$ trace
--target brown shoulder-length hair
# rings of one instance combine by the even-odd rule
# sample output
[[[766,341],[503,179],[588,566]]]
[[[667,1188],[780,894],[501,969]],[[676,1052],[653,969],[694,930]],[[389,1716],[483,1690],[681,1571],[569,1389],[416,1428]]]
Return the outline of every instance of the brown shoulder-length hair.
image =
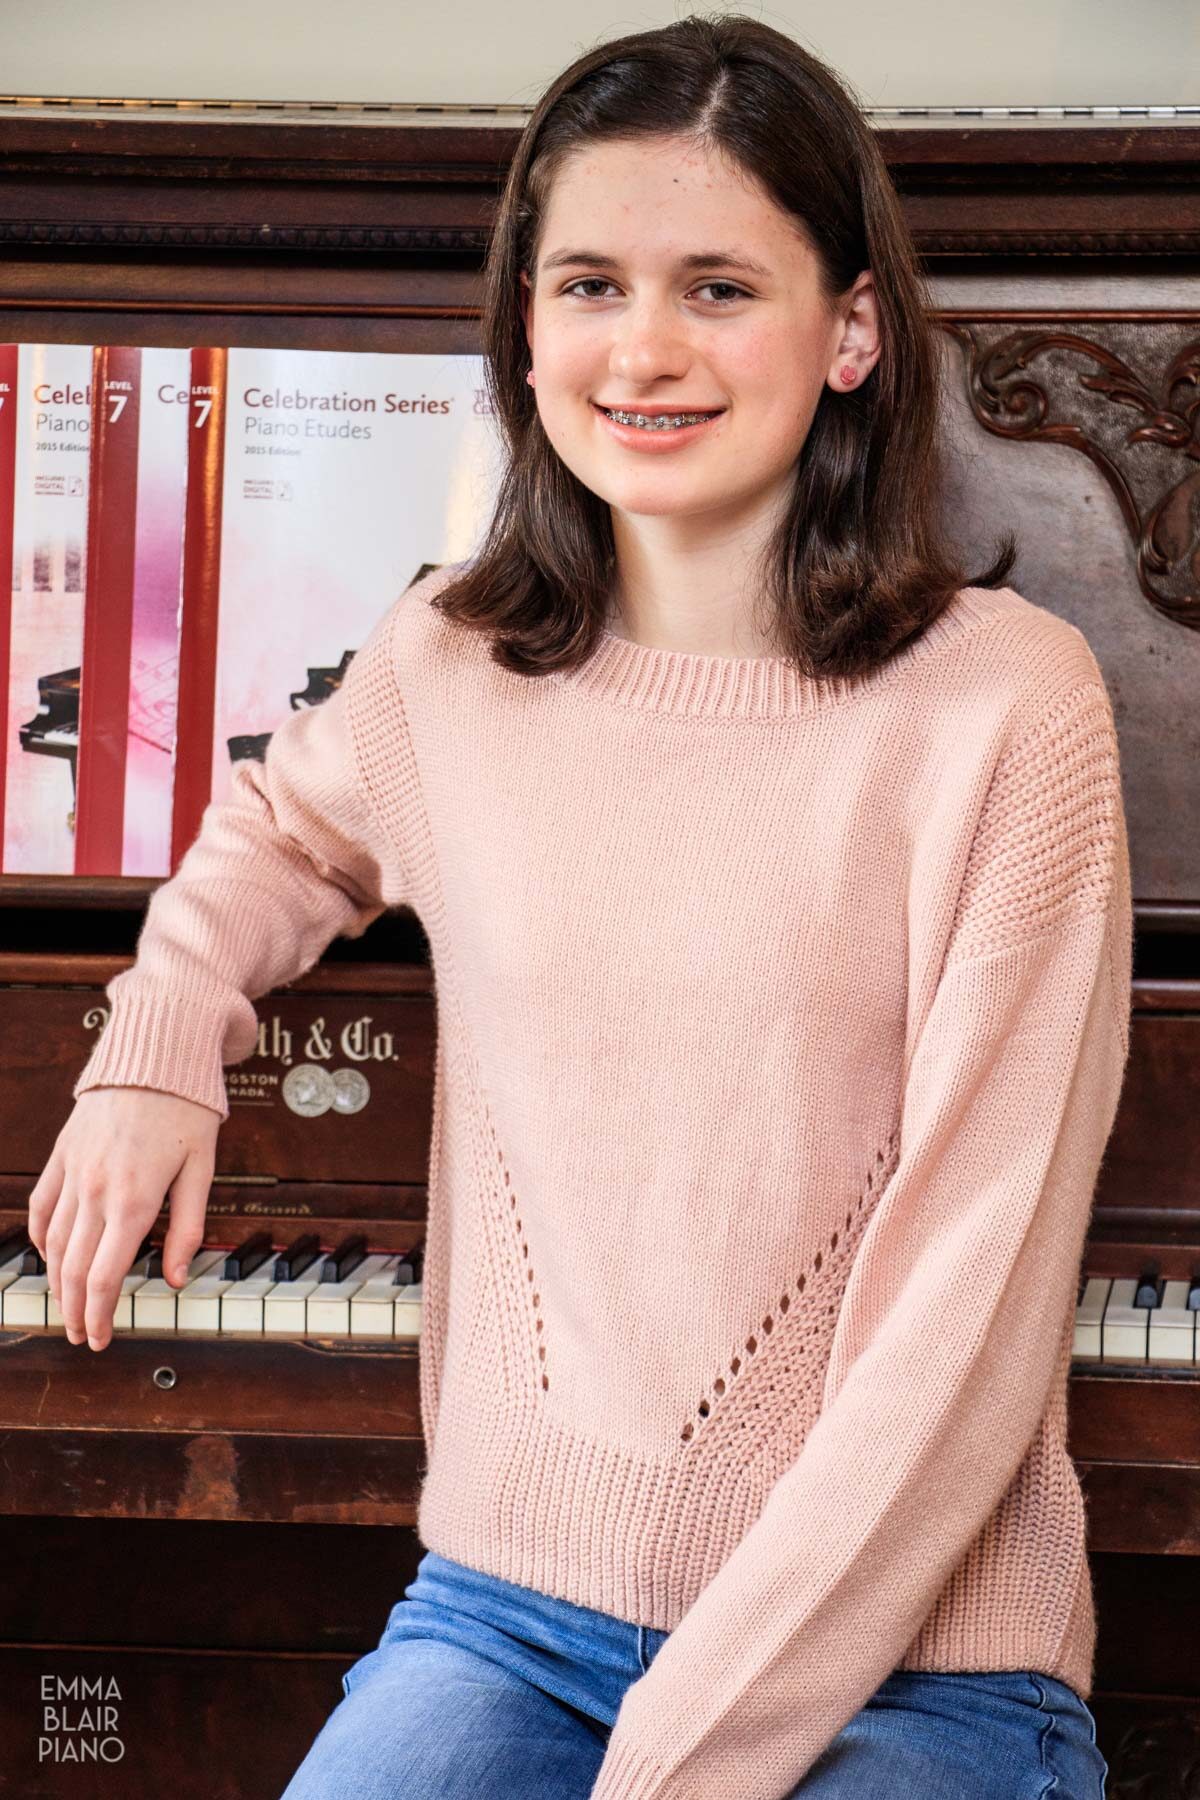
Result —
[[[693,17],[604,43],[577,59],[546,90],[518,141],[486,257],[482,331],[487,387],[507,453],[490,524],[478,550],[432,601],[445,616],[493,633],[492,659],[511,671],[530,674],[577,665],[591,655],[607,618],[616,560],[610,510],[562,461],[545,434],[526,375],[530,363],[519,294],[522,271],[534,286],[540,233],[552,184],[565,158],[594,141],[683,136],[723,154],[751,175],[803,233],[817,256],[824,299],[832,307],[867,267],[875,282],[882,343],[880,359],[859,388],[843,395],[825,386],[797,463],[792,501],[760,558],[758,602],[770,608],[768,630],[786,658],[808,677],[846,677],[869,671],[922,632],[964,586],[997,587],[1004,583],[1018,552],[1007,536],[989,570],[967,578],[942,529],[939,362],[915,247],[871,127],[836,73],[787,36],[748,16]]]

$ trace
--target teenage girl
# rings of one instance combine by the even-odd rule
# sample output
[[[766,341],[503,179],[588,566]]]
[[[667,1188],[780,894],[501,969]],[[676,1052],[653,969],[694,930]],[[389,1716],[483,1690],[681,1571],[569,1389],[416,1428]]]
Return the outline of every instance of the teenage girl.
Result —
[[[1071,1330],[1089,1208],[1128,1053],[1131,905],[1116,737],[1105,682],[1081,632],[1005,585],[1015,551],[970,574],[944,537],[938,455],[938,352],[911,241],[872,131],[836,75],[779,31],[738,16],[685,20],[592,49],[550,85],[520,138],[489,247],[483,328],[492,398],[510,455],[492,522],[475,557],[435,571],[391,604],[330,701],[287,719],[159,891],[29,1211],[72,1341],[105,1347],[120,1281],[167,1193],[166,1276],[178,1283],[201,1238],[228,1065],[255,1047],[254,1001],[393,905],[412,905],[430,937],[439,1008],[419,1385],[428,1467],[417,1520],[424,1560],[287,1789],[287,1800],[848,1800],[1100,1800],[1105,1772],[1088,1703],[1095,1630],[1080,1488],[1065,1445]]]

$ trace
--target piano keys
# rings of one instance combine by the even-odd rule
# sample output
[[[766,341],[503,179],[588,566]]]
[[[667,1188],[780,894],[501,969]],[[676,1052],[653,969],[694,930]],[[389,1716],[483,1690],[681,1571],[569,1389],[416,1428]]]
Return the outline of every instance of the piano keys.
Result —
[[[1152,1268],[1136,1278],[1087,1275],[1081,1284],[1076,1308],[1073,1361],[1081,1363],[1138,1366],[1159,1370],[1177,1368],[1200,1370],[1200,1268],[1190,1278],[1164,1280]]]
[[[297,1257],[297,1245],[261,1245],[257,1238],[240,1247],[203,1246],[191,1260],[184,1285],[177,1289],[162,1276],[162,1248],[141,1248],[122,1285],[113,1325],[114,1335],[186,1335],[363,1338],[417,1342],[421,1326],[423,1243],[406,1252],[367,1252],[366,1239],[356,1235],[327,1250]],[[32,1244],[14,1234],[0,1244],[0,1331],[65,1330],[62,1314],[49,1288],[45,1263]]]

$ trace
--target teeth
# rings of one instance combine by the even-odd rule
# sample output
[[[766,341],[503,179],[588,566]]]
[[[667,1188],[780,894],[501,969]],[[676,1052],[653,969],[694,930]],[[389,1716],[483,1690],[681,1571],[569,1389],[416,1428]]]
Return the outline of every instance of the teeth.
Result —
[[[675,415],[652,416],[609,409],[604,409],[612,419],[620,423],[644,429],[655,430],[674,428],[703,421],[712,415],[704,413],[683,413]]]

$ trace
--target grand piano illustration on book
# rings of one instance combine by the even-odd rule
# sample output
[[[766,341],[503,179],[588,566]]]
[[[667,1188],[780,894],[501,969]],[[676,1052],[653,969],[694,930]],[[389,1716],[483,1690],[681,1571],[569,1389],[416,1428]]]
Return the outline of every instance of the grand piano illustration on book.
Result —
[[[71,780],[71,805],[67,816],[68,828],[75,828],[80,727],[81,665],[38,677],[38,712],[19,727],[20,748],[28,753],[61,757],[69,761]],[[154,661],[135,657],[131,670],[127,729],[129,736],[170,757],[173,745],[178,674],[178,654],[174,648]]]
[[[310,666],[307,671],[308,679],[305,689],[288,695],[292,711],[320,704],[331,696],[341,685],[355,652],[347,649],[336,666]],[[231,763],[251,759],[263,761],[273,732],[235,735],[226,739]],[[406,586],[410,587],[442,564],[422,562]]]
[[[38,678],[39,709],[35,716],[19,726],[19,740],[22,751],[64,758],[69,761],[71,778],[71,806],[68,816],[68,826],[74,830],[77,787],[77,766],[79,735],[80,684],[81,669],[77,667],[47,674]]]
[[[289,694],[290,708],[294,711],[320,704],[327,699],[340,687],[355,651],[346,650],[337,666],[308,667],[308,682],[305,689]],[[264,761],[266,750],[274,732],[270,732],[236,735],[226,739],[231,763],[250,759]]]

